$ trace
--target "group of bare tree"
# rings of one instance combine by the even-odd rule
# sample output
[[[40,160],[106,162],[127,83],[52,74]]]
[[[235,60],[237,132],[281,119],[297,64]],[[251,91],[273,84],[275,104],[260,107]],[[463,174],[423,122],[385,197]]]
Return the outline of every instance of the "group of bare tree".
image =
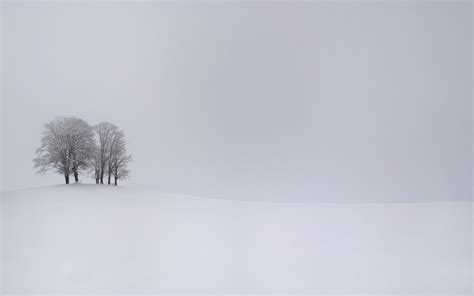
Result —
[[[87,172],[91,173],[97,184],[104,184],[104,177],[107,177],[107,184],[111,184],[113,177],[113,183],[117,186],[118,180],[127,178],[129,175],[128,164],[131,160],[131,156],[127,154],[125,142],[124,133],[114,124],[107,122],[103,122],[91,127],[86,121],[75,117],[59,117],[52,121],[45,124],[44,130],[41,140],[41,146],[37,149],[34,164],[39,173],[51,170],[54,170],[64,176],[66,184],[69,184],[70,175],[73,175],[75,182],[79,182],[79,174],[83,172]]]

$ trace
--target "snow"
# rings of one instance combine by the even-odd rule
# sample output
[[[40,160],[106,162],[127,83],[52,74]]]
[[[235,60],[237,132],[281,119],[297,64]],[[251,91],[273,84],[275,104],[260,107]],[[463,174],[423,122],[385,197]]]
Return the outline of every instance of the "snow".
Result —
[[[4,294],[47,294],[51,293],[72,294],[174,293],[223,294],[254,293],[293,294],[410,294],[470,294],[472,277],[472,202],[380,203],[277,203],[224,200],[147,191],[136,188],[78,184],[71,184],[2,193],[2,249]]]

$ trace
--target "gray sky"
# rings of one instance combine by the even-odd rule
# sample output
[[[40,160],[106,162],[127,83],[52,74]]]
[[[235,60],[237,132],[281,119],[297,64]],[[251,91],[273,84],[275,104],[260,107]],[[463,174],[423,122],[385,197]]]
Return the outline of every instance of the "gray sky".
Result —
[[[470,2],[327,3],[251,2],[227,3],[101,3],[97,2],[65,3],[2,3],[2,183],[5,190],[62,183],[62,176],[52,174],[36,176],[31,163],[40,138],[43,123],[57,116],[78,116],[93,124],[103,120],[114,122],[125,131],[133,158],[131,179],[126,185],[154,187],[163,191],[227,198],[253,200],[316,201],[386,201],[469,200],[471,195],[471,91],[472,11]]]

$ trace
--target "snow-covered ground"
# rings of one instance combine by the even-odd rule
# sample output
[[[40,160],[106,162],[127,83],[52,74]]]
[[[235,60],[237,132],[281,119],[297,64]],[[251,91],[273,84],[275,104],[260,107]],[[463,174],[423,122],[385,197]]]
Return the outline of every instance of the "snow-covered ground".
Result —
[[[4,294],[44,294],[53,293],[73,294],[150,293],[213,293],[338,294],[391,293],[400,294],[417,293],[470,294],[472,290],[472,204],[467,202],[400,203],[272,203],[236,201],[174,195],[123,187],[112,187],[93,185],[61,185],[6,193],[2,193],[2,249]]]

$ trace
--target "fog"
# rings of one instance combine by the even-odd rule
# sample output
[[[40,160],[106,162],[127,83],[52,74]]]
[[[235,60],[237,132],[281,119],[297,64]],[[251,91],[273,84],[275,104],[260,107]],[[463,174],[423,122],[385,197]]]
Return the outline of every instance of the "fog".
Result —
[[[450,201],[471,200],[471,156],[472,10],[469,2],[368,3],[284,2],[177,3],[173,2],[107,3],[89,2],[67,3],[2,2],[2,175],[3,191],[62,183],[63,178],[53,173],[36,176],[32,162],[44,123],[58,116],[78,116],[93,124],[104,120],[114,122],[125,131],[132,159],[132,177],[124,186],[152,187],[161,191],[220,198],[271,201],[349,201],[353,202]],[[83,173],[82,182],[94,181]]]

